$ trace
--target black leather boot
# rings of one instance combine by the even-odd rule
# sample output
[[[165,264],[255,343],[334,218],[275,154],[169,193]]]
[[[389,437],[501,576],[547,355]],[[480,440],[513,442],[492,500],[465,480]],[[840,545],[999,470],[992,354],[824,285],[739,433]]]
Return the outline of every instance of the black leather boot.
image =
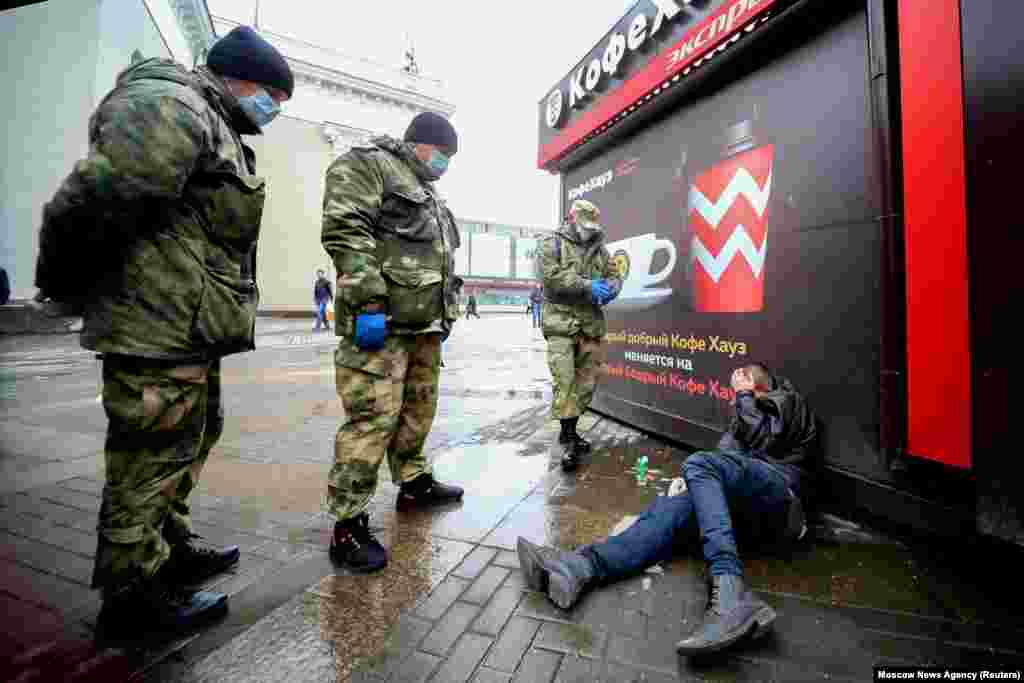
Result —
[[[107,587],[103,589],[102,607],[97,620],[97,637],[119,639],[140,637],[151,631],[174,633],[188,631],[226,613],[228,600],[227,594],[211,591],[189,592],[163,578],[161,569],[154,577],[145,577],[138,573],[124,583],[116,587]]]
[[[756,638],[766,634],[776,617],[776,612],[747,589],[741,576],[724,575],[711,577],[709,604],[705,612],[704,622],[693,634],[677,643],[677,650],[681,655],[692,656],[714,652],[730,646],[749,634]]]
[[[571,443],[562,445],[561,468],[563,472],[572,472],[578,468],[580,460],[580,453],[575,444]]]
[[[561,431],[559,437],[559,443],[563,445],[574,445],[578,454],[582,454],[589,453],[592,448],[591,444],[578,434],[577,429],[578,417],[574,418],[568,418],[561,420]]]
[[[189,534],[183,539],[171,545],[171,556],[161,568],[161,574],[166,580],[181,586],[190,586],[202,583],[207,579],[228,569],[239,562],[240,556],[239,546],[233,545],[220,548],[212,547],[200,541],[201,536]]]
[[[580,552],[564,552],[534,544],[521,537],[517,541],[517,551],[521,568],[528,586],[534,591],[545,592],[551,601],[563,609],[569,609],[577,602],[581,594],[594,579],[596,572],[590,559]]]
[[[352,571],[366,573],[377,571],[384,568],[388,561],[387,552],[377,540],[369,528],[369,515],[365,512],[350,519],[336,521],[329,550],[332,559]]]
[[[453,503],[462,499],[464,491],[461,487],[446,484],[436,481],[430,473],[424,473],[412,480],[401,485],[396,503],[399,509],[406,509],[423,508]]]

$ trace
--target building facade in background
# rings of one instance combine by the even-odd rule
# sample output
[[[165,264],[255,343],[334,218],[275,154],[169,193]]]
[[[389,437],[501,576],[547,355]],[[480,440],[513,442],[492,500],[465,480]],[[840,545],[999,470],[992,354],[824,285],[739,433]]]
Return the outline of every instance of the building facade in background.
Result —
[[[494,305],[526,305],[530,291],[537,282],[536,263],[536,252],[540,239],[552,230],[544,228],[503,224],[457,218],[462,247],[456,253],[456,273],[464,279],[463,296],[474,293],[479,304]]]
[[[256,24],[255,29],[285,56],[295,75],[295,91],[280,115],[258,136],[246,139],[257,155],[257,173],[267,177],[268,194],[259,239],[257,276],[263,313],[311,313],[313,309],[313,287],[316,269],[324,269],[333,280],[334,268],[320,242],[324,178],[329,163],[352,147],[383,133],[401,138],[410,120],[421,111],[433,111],[449,118],[456,108],[446,100],[443,82],[406,69],[384,65],[274,32],[273,27],[259,24],[256,17],[228,18],[213,14],[213,25],[218,38],[242,23]]]
[[[0,262],[11,277],[12,299],[28,299],[36,292],[33,283],[42,210],[74,164],[88,153],[87,125],[90,114],[114,85],[117,75],[136,59],[154,57],[171,58],[189,66],[200,63],[215,36],[205,0],[52,0],[0,11],[0,91],[6,93],[12,105],[6,108],[0,139],[5,161],[0,167]]]

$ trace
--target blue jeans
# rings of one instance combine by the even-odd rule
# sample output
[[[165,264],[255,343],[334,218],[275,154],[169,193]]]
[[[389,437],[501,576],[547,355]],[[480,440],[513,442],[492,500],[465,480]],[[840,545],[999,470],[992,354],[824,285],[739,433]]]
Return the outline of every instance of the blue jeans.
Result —
[[[320,329],[322,324],[325,327],[329,327],[326,315],[326,310],[327,300],[323,300],[316,303],[317,309],[317,317],[315,327],[314,329]]]
[[[541,327],[541,306],[538,304],[534,304],[531,306],[532,310],[533,327]]]
[[[670,558],[676,544],[695,536],[698,529],[711,575],[742,575],[743,569],[738,553],[734,530],[733,518],[758,538],[777,537],[785,528],[787,488],[800,495],[800,471],[796,466],[777,465],[739,453],[705,451],[689,455],[682,468],[688,491],[680,496],[657,498],[629,529],[601,544],[590,546],[583,551],[595,562],[598,580],[605,582],[617,580],[637,573],[656,563]]]

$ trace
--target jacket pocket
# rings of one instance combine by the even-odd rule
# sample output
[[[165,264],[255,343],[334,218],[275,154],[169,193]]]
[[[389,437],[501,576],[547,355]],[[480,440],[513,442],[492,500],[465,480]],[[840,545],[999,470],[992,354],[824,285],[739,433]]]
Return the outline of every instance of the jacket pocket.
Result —
[[[259,176],[237,174],[229,172],[211,172],[201,174],[191,182],[186,194],[197,209],[208,231],[215,237],[233,244],[242,251],[246,251],[258,238],[266,196],[265,179]]]
[[[207,266],[199,305],[193,330],[193,334],[202,345],[213,350],[215,356],[252,349],[255,316],[258,298],[255,282],[242,278],[238,273]]]
[[[430,195],[421,190],[411,190],[398,189],[389,191],[383,198],[378,224],[384,230],[408,240],[426,242],[436,241],[441,238],[441,230],[436,213],[432,208]]]
[[[415,270],[388,269],[381,272],[388,283],[388,310],[393,324],[403,327],[417,328],[426,326],[443,317],[444,309],[443,277],[439,271],[421,269]]]

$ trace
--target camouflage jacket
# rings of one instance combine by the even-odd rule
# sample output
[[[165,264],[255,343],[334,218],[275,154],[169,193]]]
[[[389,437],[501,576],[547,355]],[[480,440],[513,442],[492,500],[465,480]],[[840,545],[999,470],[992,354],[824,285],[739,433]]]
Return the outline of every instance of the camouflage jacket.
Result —
[[[150,59],[125,70],[89,120],[89,156],[78,162],[44,210],[35,283],[45,297],[74,304],[85,316],[81,345],[96,351],[160,359],[185,360],[212,358],[252,348],[257,299],[255,251],[265,195],[263,179],[254,175],[254,155],[240,140],[240,134],[258,134],[260,130],[248,121],[220,79],[202,67],[192,72],[169,60]]]
[[[615,290],[621,288],[621,280],[605,246],[603,233],[589,243],[583,244],[572,226],[565,224],[554,234],[542,240],[539,251],[540,267],[545,299],[542,310],[542,324],[545,337],[582,335],[594,338],[603,337],[607,330],[604,314],[600,307],[592,302],[590,282],[594,279],[606,279]]]
[[[321,241],[337,270],[336,333],[351,339],[354,332],[354,317],[369,304],[384,304],[391,334],[449,333],[456,318],[456,292],[462,280],[454,275],[454,250],[461,246],[454,216],[427,177],[428,168],[414,156],[411,145],[384,136],[373,139],[369,145],[355,147],[331,163],[326,175]],[[351,359],[353,364],[362,365],[363,359]]]

